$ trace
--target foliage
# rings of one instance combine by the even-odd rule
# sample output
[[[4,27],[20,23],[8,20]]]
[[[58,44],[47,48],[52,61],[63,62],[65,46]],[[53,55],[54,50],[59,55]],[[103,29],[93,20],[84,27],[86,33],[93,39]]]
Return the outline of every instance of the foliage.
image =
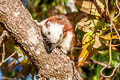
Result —
[[[120,30],[120,25],[119,23],[120,19],[119,14],[120,16],[120,9],[119,7],[120,1],[116,0],[22,0],[34,19],[36,19],[40,21],[50,16],[58,14],[65,14],[71,21],[74,26],[76,37],[76,42],[74,52],[74,56],[72,57],[75,57],[76,67],[81,68],[80,72],[82,72],[81,76],[85,79],[88,80],[99,80],[97,79],[104,80],[102,79],[109,80],[120,80],[119,76],[120,72],[118,68],[120,64],[120,50],[119,46],[120,42],[120,38],[119,34]],[[4,64],[2,65],[1,70],[3,76],[15,78],[19,78],[23,79],[27,78],[28,74],[31,74],[33,79],[35,74],[35,70],[31,63],[28,59],[27,57],[15,43],[10,36],[6,41],[5,43],[6,47],[5,51],[6,53],[6,58],[16,51],[17,54],[16,54],[11,58]],[[3,47],[0,47],[0,54],[1,56],[4,50]],[[0,27],[0,32],[1,34],[3,30],[2,27]],[[105,76],[107,75],[112,75],[110,76]],[[114,73],[113,74],[113,75],[110,74]],[[116,71],[115,73],[113,72]]]

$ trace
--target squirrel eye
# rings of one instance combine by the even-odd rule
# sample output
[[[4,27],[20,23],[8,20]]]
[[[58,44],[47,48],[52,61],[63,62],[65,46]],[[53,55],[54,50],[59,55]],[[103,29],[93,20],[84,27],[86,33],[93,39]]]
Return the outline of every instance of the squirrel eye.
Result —
[[[47,33],[50,35],[50,32]]]
[[[48,21],[47,26],[50,26],[50,22],[49,23]]]

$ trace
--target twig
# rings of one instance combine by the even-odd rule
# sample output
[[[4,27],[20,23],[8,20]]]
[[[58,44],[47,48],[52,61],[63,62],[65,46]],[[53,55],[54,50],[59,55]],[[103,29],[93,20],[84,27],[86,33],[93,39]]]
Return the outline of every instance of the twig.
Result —
[[[112,44],[112,47],[120,46],[120,44]]]
[[[111,65],[112,59],[112,45],[111,47],[112,43],[112,26],[110,27],[111,33],[111,34],[109,46],[109,61],[108,65]]]
[[[117,69],[120,65],[120,63],[118,63],[117,66],[116,65],[112,72],[112,74],[107,76],[103,74],[103,72],[107,67],[108,66],[104,66],[101,70],[100,73],[103,77],[108,78],[112,77]]]
[[[91,61],[95,64],[97,64],[104,67],[111,68],[113,67],[111,66],[106,64],[98,61],[94,60],[91,59]]]
[[[113,27],[117,35],[119,40],[120,40],[120,36],[114,24],[113,23],[114,20],[120,16],[120,9],[118,4],[118,0],[115,0],[116,6],[118,9],[119,10],[117,15],[115,16],[113,20],[111,20],[110,29],[111,27],[111,36],[112,36],[112,27]],[[120,63],[113,69],[112,74],[111,74],[107,76],[103,74],[103,72],[107,67],[108,66],[104,66],[101,70],[100,73],[103,77],[108,78],[112,77],[114,74],[116,70],[120,65]],[[112,53],[111,52],[112,48],[111,50],[112,44],[112,38],[113,37],[111,37],[109,47],[109,56],[110,60],[109,61],[109,65],[111,64],[112,58]]]
[[[5,57],[5,43],[3,43],[3,48],[2,59],[2,63],[4,61]]]
[[[113,23],[113,27],[117,35],[119,40],[120,40],[120,36],[114,24]]]
[[[113,20],[114,20],[118,17],[120,16],[120,9],[118,4],[118,0],[115,0],[115,3],[118,10],[118,14],[115,16]]]
[[[5,62],[11,57],[15,55],[16,54],[16,50],[14,53],[10,55],[10,56],[0,63],[0,66]]]
[[[120,36],[114,24],[113,23],[114,20],[120,16],[120,9],[118,4],[118,0],[115,0],[116,6],[118,10],[118,14],[115,16],[111,22],[112,25],[117,35],[119,40],[120,40]]]
[[[117,35],[119,40],[120,40],[120,36],[114,24],[113,23],[114,20],[120,16],[120,9],[118,4],[118,0],[115,0],[115,3],[118,10],[118,14],[113,18],[112,19],[110,25],[111,26],[113,27]],[[105,0],[105,1],[106,1],[107,0]]]
[[[7,80],[15,80],[13,78],[5,77],[1,77],[0,79]]]
[[[0,37],[0,47],[3,42],[8,36],[8,34],[6,30],[5,29]]]
[[[104,63],[94,60],[91,59],[89,60],[93,62],[91,63],[97,64],[103,66],[103,67],[100,72],[100,73],[103,77],[108,78],[112,77],[117,69],[120,65],[120,63],[117,64],[117,67],[116,65],[112,72],[112,74],[107,76],[103,74],[103,71],[107,68],[113,68],[113,67]]]
[[[117,51],[119,54],[120,52],[120,50],[116,48],[116,46],[120,46],[120,44],[116,45],[112,45],[112,50]],[[103,44],[107,47],[109,47],[109,44],[108,44],[104,42],[101,43],[105,43]]]
[[[105,0],[105,6],[106,14],[108,17],[109,13],[108,2],[108,0]]]

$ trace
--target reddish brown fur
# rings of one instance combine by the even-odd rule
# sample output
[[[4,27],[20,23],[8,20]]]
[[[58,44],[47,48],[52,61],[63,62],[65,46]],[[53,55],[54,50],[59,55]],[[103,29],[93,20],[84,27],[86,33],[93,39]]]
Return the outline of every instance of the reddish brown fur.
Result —
[[[73,34],[72,42],[71,43],[71,47],[70,51],[72,51],[75,43],[74,44],[75,38],[75,36],[72,24],[71,23],[66,16],[62,15],[55,15],[57,16],[53,16],[49,18],[48,19],[45,24],[46,24],[46,28],[48,25],[48,21],[55,23],[57,22],[58,23],[64,25],[63,34],[64,32],[63,39],[67,36],[67,32],[72,32]]]

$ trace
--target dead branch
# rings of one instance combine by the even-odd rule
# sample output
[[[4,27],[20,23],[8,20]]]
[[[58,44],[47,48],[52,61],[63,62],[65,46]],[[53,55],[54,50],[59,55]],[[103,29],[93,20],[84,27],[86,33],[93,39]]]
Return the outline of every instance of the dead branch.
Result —
[[[97,64],[104,67],[111,68],[112,68],[112,66],[105,64],[105,63],[94,60],[91,59],[92,63]]]
[[[16,51],[13,53],[7,58],[0,63],[0,66],[4,63],[10,58],[16,54]]]
[[[107,75],[107,76],[103,74],[103,72],[107,67],[108,66],[104,66],[100,71],[100,73],[103,77],[108,78],[112,77],[116,71],[117,69],[120,65],[120,63],[118,63],[116,67],[115,65],[115,67],[110,75]]]
[[[3,48],[2,59],[2,63],[4,61],[5,57],[5,43],[3,43]]]

